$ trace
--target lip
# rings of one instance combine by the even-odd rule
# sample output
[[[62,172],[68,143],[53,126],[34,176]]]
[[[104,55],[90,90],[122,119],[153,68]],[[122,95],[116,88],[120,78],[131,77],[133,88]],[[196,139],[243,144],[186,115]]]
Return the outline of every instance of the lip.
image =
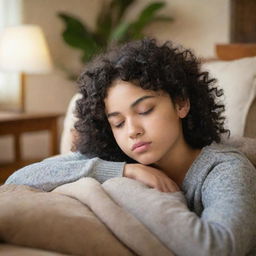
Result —
[[[137,142],[139,143],[135,143],[132,147],[132,151],[135,151],[136,149],[139,150],[139,148],[144,149],[145,148],[146,149],[149,145],[150,144],[152,143],[150,142]]]

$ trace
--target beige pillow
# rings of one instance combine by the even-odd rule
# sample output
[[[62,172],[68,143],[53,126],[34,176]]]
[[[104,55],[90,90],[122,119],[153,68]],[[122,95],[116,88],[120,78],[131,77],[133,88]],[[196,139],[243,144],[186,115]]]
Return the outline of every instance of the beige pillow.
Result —
[[[78,201],[70,197],[55,193],[49,193],[36,190],[27,186],[17,185],[1,185],[0,190],[0,240],[6,243],[59,252],[64,254],[81,255],[133,255],[129,250],[118,241],[115,237],[95,216],[89,209]]]
[[[224,102],[226,106],[226,110],[225,114],[227,119],[226,122],[226,126],[231,132],[231,136],[243,136],[245,128],[246,120],[249,109],[256,95],[256,57],[251,57],[249,58],[245,58],[232,61],[220,61],[205,63],[203,64],[202,69],[210,72],[211,76],[218,80],[218,84],[224,91]]]
[[[31,248],[20,246],[13,245],[0,243],[0,255],[11,256],[63,256],[68,254],[62,254],[54,252],[43,250]]]
[[[81,94],[78,93],[74,95],[70,101],[65,117],[63,127],[63,129],[60,142],[60,153],[63,154],[68,153],[73,150],[72,149],[74,142],[75,137],[74,124],[75,123],[77,119],[74,114],[76,101],[81,97]]]

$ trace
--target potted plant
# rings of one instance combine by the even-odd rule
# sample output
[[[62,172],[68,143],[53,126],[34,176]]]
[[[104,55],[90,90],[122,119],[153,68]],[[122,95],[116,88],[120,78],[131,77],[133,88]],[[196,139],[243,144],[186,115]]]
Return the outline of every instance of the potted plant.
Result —
[[[72,15],[62,12],[58,13],[58,17],[64,22],[65,26],[62,36],[66,44],[81,51],[81,59],[82,65],[89,61],[90,61],[93,56],[106,49],[111,44],[119,44],[128,41],[142,38],[144,36],[143,29],[154,21],[172,21],[172,18],[167,16],[156,14],[165,6],[165,2],[151,2],[141,11],[136,19],[129,22],[124,20],[124,16],[128,11],[130,6],[138,0],[112,0],[109,2],[104,2],[96,20],[96,29],[93,31],[79,19]],[[69,78],[73,79],[77,77],[75,74],[69,74]]]

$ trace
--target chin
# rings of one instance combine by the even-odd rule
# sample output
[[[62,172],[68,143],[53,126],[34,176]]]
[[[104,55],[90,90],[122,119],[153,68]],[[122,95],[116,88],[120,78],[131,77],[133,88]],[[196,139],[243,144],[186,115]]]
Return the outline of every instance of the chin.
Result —
[[[134,161],[135,160],[139,163],[145,165],[149,165],[153,164],[158,160],[155,158],[144,156],[140,156],[142,157],[138,157],[135,159],[134,157]]]

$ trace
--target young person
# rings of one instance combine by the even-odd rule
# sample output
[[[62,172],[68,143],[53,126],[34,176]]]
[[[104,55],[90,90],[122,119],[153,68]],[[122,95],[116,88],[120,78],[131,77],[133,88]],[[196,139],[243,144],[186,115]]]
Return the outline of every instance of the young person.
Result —
[[[222,115],[224,107],[219,100],[223,93],[215,85],[215,80],[210,78],[208,73],[200,71],[200,63],[190,51],[175,47],[169,42],[159,46],[154,39],[145,39],[140,41],[132,42],[98,57],[94,62],[89,65],[79,79],[81,98],[77,101],[76,112],[78,120],[75,126],[78,134],[76,145],[77,151],[63,156],[53,157],[21,169],[10,176],[6,183],[24,184],[48,191],[62,184],[74,181],[82,177],[89,176],[103,182],[109,178],[125,176],[139,181],[163,192],[179,192],[185,196],[188,208],[198,216],[200,226],[185,227],[180,223],[181,234],[194,227],[192,240],[195,246],[203,246],[208,248],[209,255],[246,255],[255,251],[256,243],[256,171],[250,162],[238,151],[220,144],[221,135],[228,132],[224,127],[224,119]]]

